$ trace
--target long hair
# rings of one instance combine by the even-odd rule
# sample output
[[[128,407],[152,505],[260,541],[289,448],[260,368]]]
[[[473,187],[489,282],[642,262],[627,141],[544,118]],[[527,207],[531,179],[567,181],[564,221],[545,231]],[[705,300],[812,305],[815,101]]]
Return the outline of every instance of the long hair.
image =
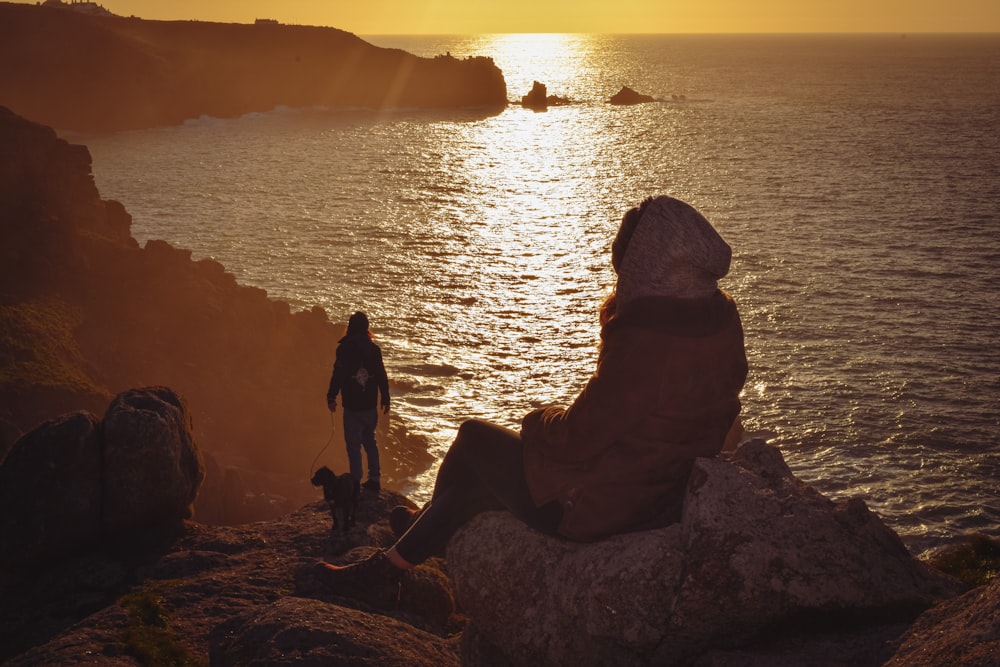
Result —
[[[600,307],[599,314],[600,324],[602,328],[606,325],[616,313],[617,309],[617,298],[616,293],[613,289],[605,298]]]

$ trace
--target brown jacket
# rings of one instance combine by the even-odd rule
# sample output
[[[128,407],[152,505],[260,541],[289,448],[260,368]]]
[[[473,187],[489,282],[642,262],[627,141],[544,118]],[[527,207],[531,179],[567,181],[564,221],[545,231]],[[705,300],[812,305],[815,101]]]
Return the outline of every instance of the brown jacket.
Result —
[[[525,472],[531,494],[538,505],[558,500],[564,513],[558,532],[568,538],[587,542],[618,533],[667,525],[678,520],[686,482],[694,457],[717,455],[740,412],[739,394],[748,375],[742,327],[734,301],[719,290],[712,297],[693,299],[646,297],[625,304],[602,330],[602,346],[594,375],[570,408],[543,407],[525,416],[521,432],[525,450]]]

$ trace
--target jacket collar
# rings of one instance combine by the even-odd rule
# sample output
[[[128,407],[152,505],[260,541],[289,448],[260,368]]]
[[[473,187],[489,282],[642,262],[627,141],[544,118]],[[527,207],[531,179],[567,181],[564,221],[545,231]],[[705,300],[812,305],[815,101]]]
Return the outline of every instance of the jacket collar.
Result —
[[[633,327],[657,331],[673,335],[691,337],[701,337],[710,335],[720,330],[730,322],[733,317],[738,317],[736,306],[731,297],[719,289],[712,296],[690,299],[656,296],[644,297],[625,303],[603,328],[601,335],[603,340],[612,332],[622,328]]]

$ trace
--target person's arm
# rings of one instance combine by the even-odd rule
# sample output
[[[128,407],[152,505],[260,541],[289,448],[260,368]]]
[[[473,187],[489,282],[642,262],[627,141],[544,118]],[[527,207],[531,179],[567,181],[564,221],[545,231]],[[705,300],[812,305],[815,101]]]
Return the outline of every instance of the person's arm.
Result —
[[[327,394],[327,404],[330,411],[335,413],[336,409],[336,399],[337,395],[340,391],[342,382],[342,368],[339,357],[339,349],[332,372]]]
[[[381,397],[381,405],[383,409],[383,413],[388,413],[390,409],[390,401],[389,388],[387,374],[380,349],[376,348],[377,352],[378,380],[378,386]]]
[[[549,407],[533,411],[523,419],[521,433],[527,447],[539,447],[546,456],[555,461],[568,463],[584,461],[600,454],[648,414],[655,398],[649,390],[650,382],[636,376],[649,370],[636,362],[634,349],[625,342],[606,341],[597,370],[584,389],[569,408]]]

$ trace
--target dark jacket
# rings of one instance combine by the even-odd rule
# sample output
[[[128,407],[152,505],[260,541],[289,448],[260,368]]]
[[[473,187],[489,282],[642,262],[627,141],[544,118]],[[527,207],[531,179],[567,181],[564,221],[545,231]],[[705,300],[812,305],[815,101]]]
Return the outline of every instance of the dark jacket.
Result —
[[[390,401],[387,375],[379,346],[372,341],[366,332],[342,337],[336,352],[336,357],[327,395],[328,403],[335,401],[337,394],[341,394],[343,407],[348,410],[369,410],[377,407],[379,393],[381,393],[381,405],[388,408]]]
[[[729,296],[718,290],[713,296],[702,298],[642,297],[620,308],[602,329],[602,345],[595,373],[570,408],[542,408],[527,414],[522,423],[526,479],[536,504],[558,501],[564,510],[559,534],[580,541],[596,540],[612,534],[667,525],[678,520],[688,475],[694,458],[718,454],[741,409],[739,396],[748,372],[742,328],[736,306]]]

